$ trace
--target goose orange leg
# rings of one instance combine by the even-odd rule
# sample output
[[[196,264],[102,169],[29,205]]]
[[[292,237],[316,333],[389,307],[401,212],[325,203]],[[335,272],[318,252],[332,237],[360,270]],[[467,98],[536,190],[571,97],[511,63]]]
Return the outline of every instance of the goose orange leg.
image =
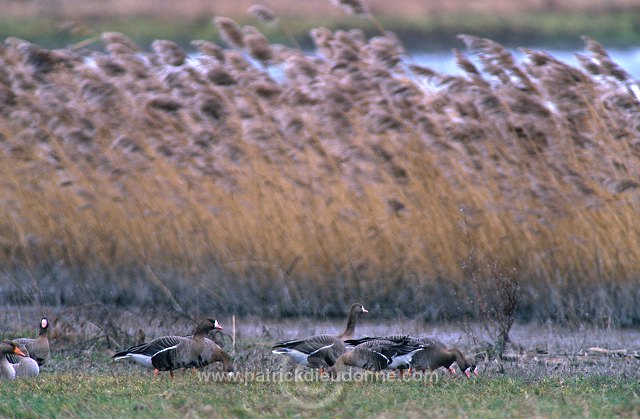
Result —
[[[156,379],[158,375],[159,371],[160,370],[156,368],[155,370],[154,368],[154,379]]]

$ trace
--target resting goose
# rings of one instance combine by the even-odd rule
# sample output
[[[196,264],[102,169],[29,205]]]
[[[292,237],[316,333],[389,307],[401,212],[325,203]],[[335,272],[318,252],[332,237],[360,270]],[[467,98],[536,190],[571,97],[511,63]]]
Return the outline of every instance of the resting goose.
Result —
[[[154,377],[161,371],[169,371],[173,378],[173,371],[180,368],[201,367],[217,361],[223,362],[224,367],[227,372],[233,371],[230,357],[216,344],[204,336],[209,332],[216,329],[223,330],[222,326],[214,318],[204,317],[193,331],[192,336],[187,337],[177,336],[165,336],[157,338],[148,343],[134,346],[126,350],[117,352],[113,357],[114,361],[128,359],[138,363],[147,368],[154,369]]]
[[[347,351],[344,340],[351,339],[355,333],[356,323],[356,319],[359,314],[368,312],[361,303],[354,303],[351,307],[344,332],[337,336],[329,335],[317,335],[304,338],[287,341],[278,342],[273,346],[272,351],[275,354],[282,354],[291,357],[295,362],[304,366],[323,369],[332,366],[335,362],[337,358]]]
[[[16,372],[12,365],[8,362],[6,355],[13,354],[22,357],[26,356],[26,354],[20,350],[14,341],[7,340],[0,342],[0,379],[5,380],[14,380],[16,376]]]
[[[47,333],[48,327],[49,325],[47,317],[42,317],[40,321],[39,330],[39,334],[37,338],[20,338],[12,340],[16,343],[23,345],[27,350],[29,354],[29,357],[35,360],[40,367],[45,363],[49,356],[50,348]],[[10,363],[16,364],[20,362],[20,359],[14,355],[7,355],[7,358]]]
[[[334,375],[345,367],[343,366],[352,366],[374,371],[386,369],[399,369],[408,368],[412,358],[418,353],[424,349],[421,346],[413,345],[402,342],[395,342],[383,339],[372,339],[357,345],[351,350],[341,355],[329,369],[329,374]]]
[[[19,362],[11,365],[15,371],[15,378],[30,377],[34,377],[38,376],[40,371],[38,363],[34,359],[30,358],[28,351],[25,346],[21,344],[17,344],[17,346],[26,356],[19,356]]]

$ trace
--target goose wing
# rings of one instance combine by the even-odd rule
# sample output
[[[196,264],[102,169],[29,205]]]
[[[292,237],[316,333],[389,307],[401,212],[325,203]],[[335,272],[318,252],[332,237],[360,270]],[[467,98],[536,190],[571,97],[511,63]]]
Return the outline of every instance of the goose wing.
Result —
[[[408,344],[394,344],[393,345],[381,346],[375,349],[382,353],[386,356],[390,358],[404,357],[408,355],[409,359],[412,354],[425,349],[421,346]]]
[[[6,355],[5,356],[6,360],[11,364],[18,364],[20,361],[21,357],[17,355],[12,354],[8,354]]]
[[[280,342],[276,343],[272,348],[274,353],[284,353],[293,350],[308,355],[312,354],[321,349],[336,343],[340,341],[336,337],[329,335],[318,335],[305,338]]]
[[[367,342],[376,341],[386,341],[399,344],[403,343],[406,344],[410,344],[414,343],[414,338],[408,335],[388,335],[390,336],[378,337],[362,337],[364,338],[346,340],[345,343],[352,346],[356,346]]]
[[[358,345],[355,349],[365,349],[379,354],[388,360],[387,364],[383,367],[396,368],[403,368],[409,366],[412,358],[416,353],[425,349],[421,346],[408,343],[404,343],[408,340],[403,337],[402,342],[398,343],[390,340],[383,339],[371,340]]]
[[[183,368],[198,368],[208,365],[211,361],[211,356],[207,357],[205,352],[207,344],[201,350],[194,353],[193,347],[195,340],[188,338],[179,338],[182,340],[175,345],[164,348],[156,353],[151,358],[151,362],[154,368],[163,371],[168,371]]]
[[[279,342],[274,345],[272,352],[276,354],[281,354],[289,356],[296,362],[302,365],[311,367],[320,368],[331,366],[335,363],[336,359],[346,351],[346,347],[342,341],[336,337],[331,335],[317,335],[301,339]]]
[[[416,338],[413,338],[414,341],[419,344],[425,347],[430,346],[441,348],[446,348],[447,346],[443,341],[437,338],[433,337],[420,337]]]
[[[174,346],[178,344],[186,338],[178,336],[164,336],[155,339],[150,342],[132,346],[126,350],[120,351],[113,355],[113,359],[117,359],[129,355],[142,355],[151,357],[161,351]]]
[[[338,357],[345,353],[347,350],[343,342],[336,338],[333,342],[318,349],[308,355],[307,362],[312,366],[319,368],[323,368],[330,367],[334,365]]]
[[[350,359],[349,365],[354,366],[373,371],[377,371],[385,369],[391,363],[391,359],[378,350],[364,347],[357,347],[352,350],[349,357]]]

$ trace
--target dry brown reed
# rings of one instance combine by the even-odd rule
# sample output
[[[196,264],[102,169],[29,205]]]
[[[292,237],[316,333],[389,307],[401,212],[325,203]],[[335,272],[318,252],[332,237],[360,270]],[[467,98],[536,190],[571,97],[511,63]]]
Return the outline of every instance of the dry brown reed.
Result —
[[[224,41],[231,47],[242,48],[244,47],[244,41],[243,37],[242,30],[238,24],[230,18],[218,16],[214,18],[213,23],[219,32]]]
[[[472,249],[485,261],[518,271],[522,297],[520,315],[564,320],[573,315],[612,319],[624,324],[639,322],[637,275],[640,270],[640,226],[637,222],[639,179],[640,105],[625,74],[595,41],[586,40],[591,55],[581,59],[586,71],[571,66],[541,51],[529,51],[521,63],[495,41],[464,36],[471,55],[455,52],[462,74],[448,75],[405,63],[401,46],[391,34],[367,40],[358,32],[313,30],[318,56],[283,47],[273,48],[258,31],[218,16],[216,24],[234,50],[225,50],[207,41],[193,41],[201,53],[192,60],[172,41],[156,41],[147,53],[122,34],[103,34],[105,50],[84,58],[79,51],[48,51],[23,41],[8,38],[0,48],[0,265],[17,279],[1,291],[3,299],[33,298],[54,302],[91,300],[145,303],[162,296],[145,273],[149,266],[182,305],[268,314],[337,311],[354,298],[378,307],[433,318],[462,313],[456,297],[471,285],[461,264]],[[276,77],[270,71],[271,61],[283,63],[283,74]],[[243,54],[242,48],[262,64],[257,66]]]
[[[260,4],[255,4],[247,9],[247,13],[262,22],[272,24],[277,22],[277,17],[275,13],[271,9],[264,5]]]

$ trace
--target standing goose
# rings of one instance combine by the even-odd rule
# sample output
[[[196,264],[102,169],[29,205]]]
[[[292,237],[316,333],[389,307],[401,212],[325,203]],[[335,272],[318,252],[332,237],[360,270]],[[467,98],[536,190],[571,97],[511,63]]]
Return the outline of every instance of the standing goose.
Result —
[[[14,341],[6,340],[1,342],[0,343],[0,380],[14,380],[16,376],[16,372],[13,366],[8,361],[6,356],[10,354],[15,355],[22,357],[27,355],[21,351]]]
[[[50,348],[47,333],[48,327],[49,325],[47,317],[42,317],[40,321],[38,337],[34,339],[32,338],[20,338],[12,340],[16,343],[23,345],[27,349],[29,356],[37,362],[38,366],[41,366],[45,363],[49,356]],[[16,364],[20,362],[20,359],[14,355],[7,355],[7,358],[10,363]]]
[[[395,342],[383,339],[371,339],[357,345],[351,350],[341,355],[329,369],[329,374],[334,375],[346,366],[350,366],[362,368],[367,370],[378,371],[385,369],[398,369],[407,368],[416,354],[423,350],[422,346],[413,345],[403,342]]]
[[[294,340],[278,342],[273,346],[272,351],[275,354],[281,354],[289,356],[297,363],[307,367],[318,368],[322,370],[333,365],[338,357],[347,351],[344,340],[351,339],[355,333],[356,323],[356,319],[359,314],[368,312],[361,303],[354,303],[351,307],[347,321],[346,329],[339,336],[327,335],[317,335]]]
[[[222,326],[214,318],[204,317],[193,331],[192,336],[187,337],[177,336],[165,336],[157,338],[148,343],[141,344],[116,353],[113,357],[114,361],[129,359],[149,369],[154,369],[154,377],[156,377],[159,371],[169,371],[173,378],[173,370],[181,368],[202,367],[218,360],[222,361],[226,370],[232,369],[229,356],[215,343],[204,336],[214,329],[223,330]]]
[[[29,355],[29,353],[25,346],[21,344],[17,344],[17,346],[25,355],[19,357],[19,362],[11,365],[15,371],[15,378],[30,377],[34,377],[38,376],[40,371],[38,363],[33,359]]]

